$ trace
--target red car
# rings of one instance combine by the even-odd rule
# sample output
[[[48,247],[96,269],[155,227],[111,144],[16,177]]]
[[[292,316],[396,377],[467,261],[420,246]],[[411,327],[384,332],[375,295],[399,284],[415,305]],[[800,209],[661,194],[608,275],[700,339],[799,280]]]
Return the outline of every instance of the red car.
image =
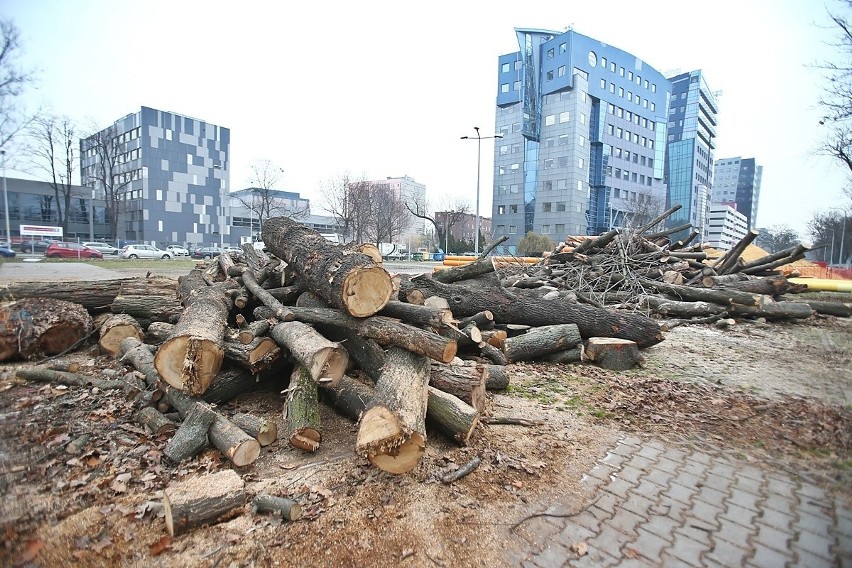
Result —
[[[66,242],[54,242],[49,245],[45,252],[45,256],[52,258],[84,258],[89,259],[93,258],[102,259],[103,255],[100,251],[76,243]]]

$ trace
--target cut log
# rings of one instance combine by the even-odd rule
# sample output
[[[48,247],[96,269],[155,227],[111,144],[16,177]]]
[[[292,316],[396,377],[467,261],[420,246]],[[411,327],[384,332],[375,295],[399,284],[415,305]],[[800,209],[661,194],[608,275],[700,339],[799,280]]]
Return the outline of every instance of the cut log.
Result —
[[[292,446],[308,452],[314,452],[319,449],[322,438],[322,432],[318,401],[317,383],[312,378],[308,370],[301,366],[296,366],[291,376],[287,397],[284,409],[284,421],[286,426],[287,438]]]
[[[712,276],[708,278],[713,280],[715,285],[727,289],[732,289],[756,294],[760,294],[774,296],[792,292],[797,293],[805,291],[806,287],[792,283],[783,275],[779,275],[765,278],[749,277],[747,275],[737,274],[743,278],[736,281],[720,281],[726,276]]]
[[[560,325],[550,325],[533,328],[525,334],[514,337],[510,337],[504,340],[503,351],[508,361],[514,362],[533,359],[546,354],[573,348],[583,341],[577,324],[562,324]]]
[[[494,318],[493,313],[488,310],[484,310],[475,314],[474,314],[459,321],[458,326],[462,329],[473,322],[480,330],[491,330],[494,326]]]
[[[839,317],[852,317],[852,302],[840,302],[808,299],[791,295],[787,296],[781,296],[778,300],[789,302],[794,302],[807,304],[813,310],[820,314],[831,315]]]
[[[230,308],[230,302],[223,288],[218,286],[207,286],[191,290],[189,297],[181,297],[186,307],[171,336],[160,346],[155,357],[155,366],[157,371],[164,380],[176,388],[195,394],[203,394],[221,367],[224,359],[223,339],[227,325],[227,319]]]
[[[435,424],[437,428],[461,445],[466,445],[479,421],[480,411],[451,394],[430,386],[428,389],[427,420],[430,424]]]
[[[231,421],[248,434],[253,437],[263,446],[269,445],[276,441],[277,437],[277,426],[274,421],[261,417],[246,413],[239,413],[230,417]]]
[[[484,365],[485,383],[485,388],[488,390],[505,390],[510,385],[510,377],[506,366],[500,365]]]
[[[755,230],[750,230],[746,235],[731,248],[725,256],[721,263],[714,265],[718,274],[727,274],[733,269],[738,266],[738,262],[740,257],[750,243],[754,241],[759,235],[759,231]]]
[[[370,386],[346,376],[344,376],[338,384],[333,386],[329,385],[324,385],[321,387],[323,396],[328,397],[335,408],[355,422],[359,421],[362,413],[375,394],[374,389]]]
[[[285,306],[277,299],[260,285],[256,280],[254,275],[250,271],[246,271],[243,275],[243,281],[246,287],[254,297],[266,306],[272,309],[275,317],[284,322],[292,321],[294,317],[292,313],[287,306]]]
[[[645,286],[651,288],[675,298],[691,301],[702,301],[726,306],[735,303],[743,305],[760,305],[761,295],[729,289],[718,289],[698,288],[687,286],[679,286],[656,281],[641,279],[641,283]],[[602,333],[601,337],[608,336]],[[640,347],[644,346],[637,341]]]
[[[0,299],[7,301],[15,301],[25,298],[47,298],[66,301],[81,305],[92,313],[109,311],[111,305],[119,294],[167,297],[174,297],[175,281],[169,278],[155,277],[153,278],[127,278],[97,281],[39,282],[4,283],[0,288]]]
[[[269,513],[288,521],[295,521],[301,517],[301,507],[295,500],[287,498],[263,494],[259,494],[254,497],[251,504],[252,511],[259,514]]]
[[[552,363],[574,363],[582,361],[583,355],[583,349],[582,344],[574,348],[547,354],[540,357],[536,360],[543,362]]]
[[[136,319],[152,322],[161,322],[176,323],[182,313],[183,308],[175,293],[175,282],[172,286],[167,295],[135,294],[122,293],[115,297],[109,307],[110,311],[115,314],[126,314],[132,316]]]
[[[449,309],[435,308],[391,300],[387,303],[384,308],[380,311],[380,315],[395,318],[414,325],[432,328],[439,328],[453,321],[453,314]]]
[[[499,349],[502,349],[504,341],[508,336],[507,331],[495,329],[493,330],[487,330],[481,331],[482,340]]]
[[[314,381],[335,383],[341,379],[348,365],[348,352],[338,343],[329,341],[314,329],[302,322],[294,321],[292,322],[281,322],[273,326],[269,333],[276,343],[287,349],[299,363],[307,369]]]
[[[93,323],[92,318],[83,306],[70,302],[48,298],[25,298],[19,301],[0,306],[0,362],[17,357],[27,359],[64,352],[91,334]]]
[[[729,306],[724,306],[717,304],[701,301],[684,302],[673,300],[658,296],[643,296],[639,299],[643,304],[649,306],[656,314],[686,318],[707,316],[721,313],[727,310]]]
[[[238,341],[244,344],[250,344],[255,338],[263,336],[267,334],[270,328],[269,320],[265,319],[257,320],[248,324],[238,332]]]
[[[428,396],[428,383],[431,365],[427,358],[398,347],[392,347],[388,352],[387,359],[376,387],[376,393],[362,417],[356,439],[356,451],[382,470],[395,474],[405,473],[414,469],[425,451],[426,440],[425,421]]]
[[[113,314],[107,318],[100,326],[99,330],[100,338],[98,343],[101,353],[114,357],[118,355],[120,350],[119,347],[121,340],[128,337],[135,337],[141,341],[145,335],[138,323],[132,316],[125,314]]]
[[[144,407],[135,414],[135,421],[146,427],[156,436],[167,435],[171,435],[175,433],[177,428],[176,424],[167,418],[159,411],[152,407]]]
[[[285,217],[276,217],[263,222],[264,241],[269,251],[297,269],[306,283],[308,288],[323,297],[331,306],[345,310],[349,314],[356,317],[370,316],[381,310],[389,300],[393,291],[393,285],[389,274],[368,256],[361,253],[347,251],[332,244],[316,231]]]
[[[417,275],[401,287],[401,294],[407,290],[407,286],[419,289],[427,295],[439,295],[447,299],[454,315],[465,317],[487,309],[491,311],[497,323],[523,324],[537,326],[576,323],[583,337],[611,336],[634,340],[643,348],[663,341],[663,336],[658,324],[646,316],[635,313],[621,313],[583,304],[574,304],[544,300],[524,294],[522,290],[512,292],[496,287],[480,289],[443,284],[433,280],[426,275]]]
[[[176,536],[184,533],[192,528],[225,520],[244,506],[246,502],[245,483],[234,470],[225,470],[220,472],[192,477],[186,481],[175,483],[163,490],[163,501],[167,531],[170,536]]]
[[[241,368],[227,368],[220,372],[202,396],[203,401],[214,404],[218,404],[229,401],[241,394],[247,393],[256,388],[259,382],[259,378],[253,375],[246,370]]]
[[[157,345],[161,344],[168,339],[174,329],[174,324],[160,321],[156,321],[149,324],[145,332],[144,341],[150,344]]]
[[[633,368],[641,362],[642,358],[635,342],[616,338],[590,338],[585,344],[585,354],[586,358],[602,368],[613,370],[625,370]]]
[[[243,367],[253,374],[257,374],[270,367],[277,361],[282,351],[278,344],[272,339],[268,337],[257,337],[246,345],[237,340],[225,339],[223,343],[225,358]]]
[[[814,315],[814,309],[806,303],[794,302],[777,302],[767,301],[758,306],[743,306],[735,304],[729,307],[729,313],[732,315],[747,316],[756,318],[761,317],[768,319],[807,319]]]
[[[209,445],[208,432],[211,426],[217,417],[217,413],[206,403],[198,401],[194,403],[184,418],[179,428],[166,445],[164,455],[176,464],[184,460],[192,458]]]
[[[378,380],[386,357],[385,352],[374,340],[362,337],[352,330],[330,326],[318,326],[320,331],[329,339],[340,342],[361,370],[365,372],[374,382]]]
[[[434,277],[437,281],[445,283],[451,283],[469,279],[486,273],[495,271],[493,257],[485,257],[478,258],[474,261],[464,265],[450,267],[435,273]]]
[[[480,412],[484,412],[486,405],[486,390],[484,368],[475,366],[461,366],[432,363],[429,381],[430,385],[438,389],[453,395],[470,405]]]
[[[508,361],[503,350],[483,341],[478,344],[482,356],[489,360],[496,365],[507,365]]]
[[[291,307],[298,321],[316,324],[344,327],[364,337],[376,340],[379,344],[399,346],[415,353],[424,355],[441,362],[448,363],[455,355],[458,346],[455,341],[433,332],[409,325],[394,319],[382,316],[375,316],[364,318],[354,318],[341,311],[330,308],[311,308]],[[267,312],[258,307],[254,313],[257,318],[266,317]]]

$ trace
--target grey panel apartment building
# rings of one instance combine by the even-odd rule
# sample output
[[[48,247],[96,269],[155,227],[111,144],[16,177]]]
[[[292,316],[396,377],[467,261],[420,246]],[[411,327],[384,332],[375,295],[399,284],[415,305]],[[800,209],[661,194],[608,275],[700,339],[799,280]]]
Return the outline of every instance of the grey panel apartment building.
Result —
[[[714,166],[714,183],[712,191],[712,202],[732,202],[736,204],[736,209],[748,219],[748,230],[755,229],[761,187],[763,166],[757,165],[754,158],[733,157],[716,160]]]
[[[557,242],[572,234],[598,234],[615,226],[629,224],[640,212],[665,199],[663,172],[670,84],[664,76],[636,56],[573,31],[560,32],[532,29],[516,29],[520,51],[498,57],[496,125],[503,138],[495,142],[492,223],[494,237],[510,236],[500,252],[513,253],[523,235],[531,231],[549,236]]]
[[[228,214],[230,129],[179,114],[142,107],[140,111],[126,116],[99,133],[81,141],[81,184],[95,189],[98,196],[104,198],[109,178],[121,199],[117,217],[117,238],[156,244],[178,243],[190,245],[231,244]],[[96,149],[97,136],[112,138],[114,155],[104,160]]]

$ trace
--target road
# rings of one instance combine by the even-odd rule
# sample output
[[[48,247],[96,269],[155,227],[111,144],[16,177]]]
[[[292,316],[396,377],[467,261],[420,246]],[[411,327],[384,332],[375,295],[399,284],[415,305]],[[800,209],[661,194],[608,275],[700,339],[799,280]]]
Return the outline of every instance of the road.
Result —
[[[0,265],[0,284],[7,282],[28,282],[106,280],[132,276],[162,276],[176,278],[189,272],[197,261],[166,260],[153,264],[149,261],[135,262],[131,260],[108,263],[109,268],[99,266],[98,261],[66,262],[41,262],[43,256],[23,255],[24,261],[5,262]],[[385,269],[391,273],[417,274],[426,272],[431,273],[436,266],[440,266],[440,262],[413,262],[402,261],[384,263]]]

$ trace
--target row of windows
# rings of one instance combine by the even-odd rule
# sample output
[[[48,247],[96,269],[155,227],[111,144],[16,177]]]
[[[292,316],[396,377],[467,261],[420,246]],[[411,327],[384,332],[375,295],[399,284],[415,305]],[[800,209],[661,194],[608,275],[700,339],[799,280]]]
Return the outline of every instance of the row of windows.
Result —
[[[119,164],[138,159],[141,157],[141,149],[137,148],[118,155],[116,160]]]
[[[606,171],[606,175],[609,176],[626,181],[629,181],[643,185],[651,186],[653,178],[651,176],[647,176],[634,172],[630,172],[629,170],[618,168],[613,168],[613,166],[607,166]]]
[[[562,156],[555,159],[545,159],[543,162],[543,170],[552,169],[558,167],[569,167],[569,162],[568,157]],[[582,170],[585,166],[585,162],[584,158],[580,157],[577,163],[578,168]]]
[[[650,88],[651,92],[656,93],[656,84],[650,83],[646,78],[643,82],[642,77],[637,74],[635,74],[631,71],[626,71],[628,81],[634,82],[638,86],[642,86],[646,89]],[[623,66],[619,66],[613,61],[608,62],[606,58],[602,56],[601,61],[601,65],[605,70],[609,65],[609,69],[612,73],[618,71],[619,76],[625,77],[625,69]],[[593,53],[590,53],[590,63],[593,59],[592,58]]]
[[[503,63],[501,68],[501,72],[505,73],[511,71],[512,64],[508,62]],[[515,61],[513,66],[516,71],[522,69],[522,61],[520,60]]]
[[[501,93],[508,93],[509,91],[509,83],[502,83],[501,86]],[[520,81],[514,81],[513,86],[513,90],[516,91],[520,91],[521,83]]]
[[[113,184],[118,185],[125,184],[133,180],[142,179],[142,168],[131,170],[131,171],[113,175]]]
[[[626,161],[636,163],[641,163],[642,166],[653,168],[655,159],[642,156],[635,152],[631,152],[627,150],[623,150],[620,148],[613,148],[609,145],[605,145],[604,153],[612,156],[616,158],[620,158]]]
[[[652,196],[648,194],[616,188],[612,188],[612,197],[640,203],[649,202],[652,200]]]
[[[629,102],[634,102],[638,105],[640,104],[647,109],[650,107],[650,111],[655,111],[655,103],[646,98],[643,99],[638,93],[634,95],[631,91],[627,91],[626,96],[626,100]],[[609,92],[615,94],[617,90],[618,97],[625,98],[625,90],[621,87],[616,87],[614,83],[610,82],[609,85]],[[606,90],[607,88],[607,80],[602,78],[600,82],[601,89]]]
[[[564,178],[560,179],[552,180],[546,180],[541,182],[539,188],[544,191],[563,191],[568,189],[568,180]],[[499,195],[518,194],[520,190],[520,184],[511,184],[507,185],[497,185],[497,194]],[[583,191],[584,185],[582,180],[577,180],[577,191]]]
[[[649,120],[637,114],[616,106],[612,104],[608,104],[608,114],[622,118],[637,125],[650,129],[652,132],[655,128],[655,124],[653,120]]]
[[[654,149],[654,140],[650,138],[643,136],[640,137],[638,133],[634,133],[630,131],[617,127],[611,124],[607,124],[607,133],[610,135],[623,140],[637,144],[652,150]]]
[[[545,115],[544,126],[554,126],[557,122],[557,116],[559,123],[565,123],[570,122],[570,112],[566,111],[558,114]],[[580,124],[586,124],[586,117],[585,113],[579,113],[579,120]]]

